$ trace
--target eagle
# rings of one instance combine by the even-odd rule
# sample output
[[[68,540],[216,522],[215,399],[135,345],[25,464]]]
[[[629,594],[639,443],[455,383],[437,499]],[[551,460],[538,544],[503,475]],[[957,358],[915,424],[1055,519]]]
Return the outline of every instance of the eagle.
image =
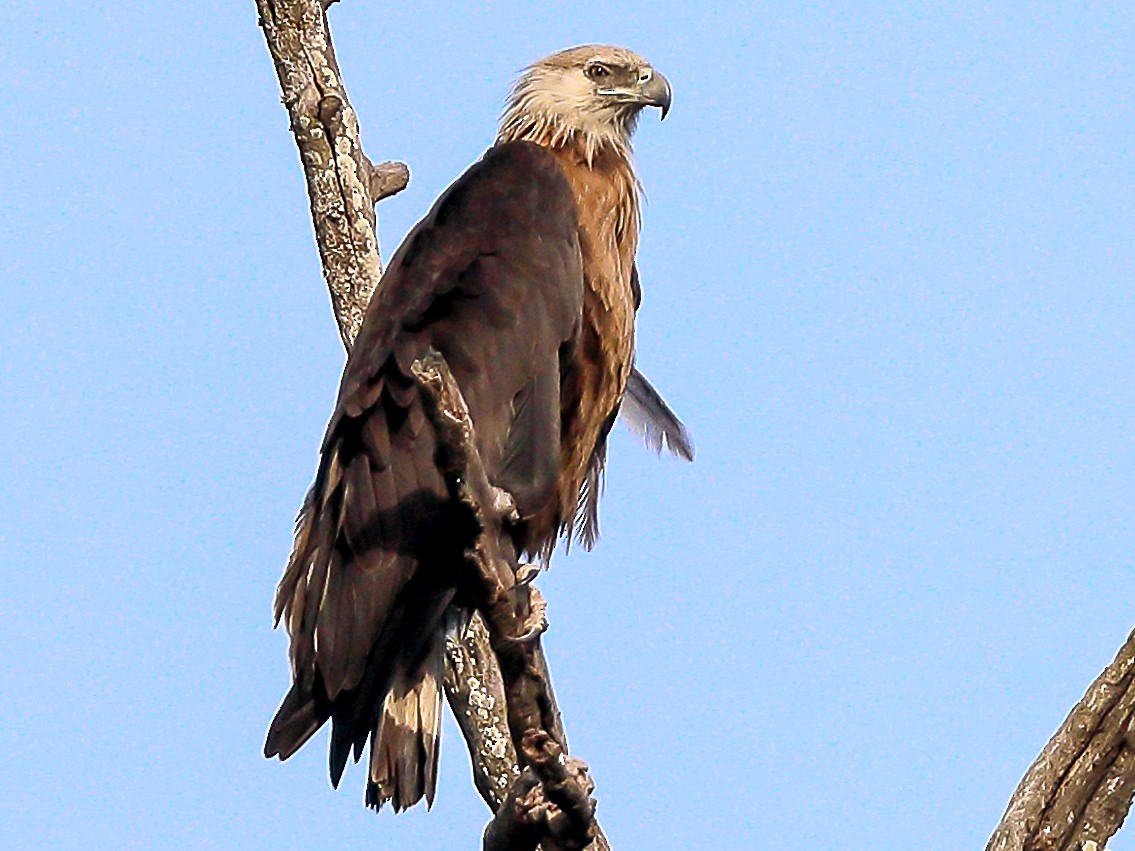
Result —
[[[561,537],[593,545],[607,436],[620,408],[652,444],[691,457],[684,427],[634,366],[634,322],[641,294],[635,262],[640,226],[640,185],[632,165],[631,137],[643,107],[671,108],[669,81],[638,54],[619,46],[586,45],[554,53],[522,71],[510,95],[494,145],[444,192],[395,252],[370,304],[343,373],[335,407],[323,439],[317,473],[298,516],[293,549],[276,594],[274,618],[287,626],[293,682],[270,726],[264,755],[285,760],[331,719],[330,777],[336,788],[352,751],[356,762],[370,740],[366,803],[376,809],[389,801],[397,811],[435,796],[445,636],[469,619],[472,607],[464,577],[465,523],[450,498],[437,461],[439,444],[411,372],[411,364],[432,349],[444,356],[468,406],[484,468],[491,482],[513,496],[517,517],[507,530],[517,556],[547,560]]]

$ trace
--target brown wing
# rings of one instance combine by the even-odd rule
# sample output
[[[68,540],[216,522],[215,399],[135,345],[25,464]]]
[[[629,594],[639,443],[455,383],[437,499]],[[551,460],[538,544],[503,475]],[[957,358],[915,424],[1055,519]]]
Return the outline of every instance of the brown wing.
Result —
[[[560,351],[570,349],[581,318],[583,285],[574,199],[558,165],[545,150],[525,142],[494,147],[443,195],[394,256],[369,309],[345,370],[336,407],[324,439],[318,473],[300,514],[293,553],[277,592],[276,617],[288,626],[294,682],[270,728],[265,754],[288,758],[330,717],[333,721],[331,773],[336,784],[351,747],[359,754],[393,681],[410,679],[434,649],[446,608],[454,597],[463,542],[435,464],[436,440],[410,378],[409,365],[431,346],[443,353],[467,400],[489,476],[514,494],[523,516],[538,512],[553,495],[560,461]]]

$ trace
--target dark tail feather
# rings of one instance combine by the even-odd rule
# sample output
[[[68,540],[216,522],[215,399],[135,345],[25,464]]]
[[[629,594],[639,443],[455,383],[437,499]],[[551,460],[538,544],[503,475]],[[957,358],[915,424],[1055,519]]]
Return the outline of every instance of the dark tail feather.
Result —
[[[440,634],[419,672],[419,681],[408,686],[398,683],[386,697],[382,714],[372,739],[369,772],[365,804],[377,810],[390,800],[396,812],[406,809],[425,797],[428,806],[432,806],[436,790],[440,735],[442,678],[444,673],[444,643]]]
[[[630,428],[641,436],[649,447],[660,453],[664,447],[674,454],[688,461],[693,461],[694,451],[692,438],[688,430],[661,396],[638,370],[634,369],[629,377],[619,414]]]
[[[333,788],[337,789],[349,757],[352,747],[352,740],[346,732],[347,727],[346,723],[333,722],[332,733],[332,738],[329,750],[329,766],[330,780]]]
[[[264,750],[265,756],[269,758],[276,756],[285,761],[302,746],[322,725],[328,716],[318,710],[315,698],[308,692],[301,692],[297,683],[289,690],[275,716],[269,730]]]

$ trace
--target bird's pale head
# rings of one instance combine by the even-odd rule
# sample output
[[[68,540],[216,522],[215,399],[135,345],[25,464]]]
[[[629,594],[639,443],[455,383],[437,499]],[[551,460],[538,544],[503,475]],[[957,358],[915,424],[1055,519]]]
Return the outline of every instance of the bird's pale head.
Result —
[[[552,146],[574,143],[581,146],[589,161],[600,151],[607,148],[626,156],[630,154],[630,142],[640,110],[646,106],[658,106],[664,118],[672,102],[669,82],[642,57],[625,48],[601,45],[584,45],[557,52],[535,63],[524,71],[517,81],[502,119],[498,142],[526,140]]]

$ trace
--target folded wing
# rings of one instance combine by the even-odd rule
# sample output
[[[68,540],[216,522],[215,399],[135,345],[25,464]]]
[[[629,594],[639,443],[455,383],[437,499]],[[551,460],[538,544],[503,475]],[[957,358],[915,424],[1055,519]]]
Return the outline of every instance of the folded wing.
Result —
[[[324,437],[319,468],[298,520],[294,548],[277,593],[275,612],[290,634],[293,684],[271,727],[264,752],[287,759],[329,718],[333,721],[330,774],[336,784],[352,748],[358,758],[369,735],[378,739],[383,704],[395,705],[434,671],[447,608],[457,603],[463,536],[436,464],[437,441],[414,384],[409,366],[431,347],[442,353],[461,386],[475,425],[480,451],[491,479],[514,494],[523,517],[539,512],[554,493],[559,463],[561,356],[573,346],[582,308],[583,286],[574,199],[558,165],[544,150],[525,142],[494,147],[446,192],[398,249],[371,303],[344,372],[336,407]],[[401,790],[399,803],[407,807],[429,789],[436,774],[436,749],[424,738],[418,750],[404,755],[382,751],[382,785]],[[416,711],[417,724],[436,723],[436,711]],[[391,775],[400,771],[426,780],[405,783]],[[377,805],[391,795],[368,788]]]

